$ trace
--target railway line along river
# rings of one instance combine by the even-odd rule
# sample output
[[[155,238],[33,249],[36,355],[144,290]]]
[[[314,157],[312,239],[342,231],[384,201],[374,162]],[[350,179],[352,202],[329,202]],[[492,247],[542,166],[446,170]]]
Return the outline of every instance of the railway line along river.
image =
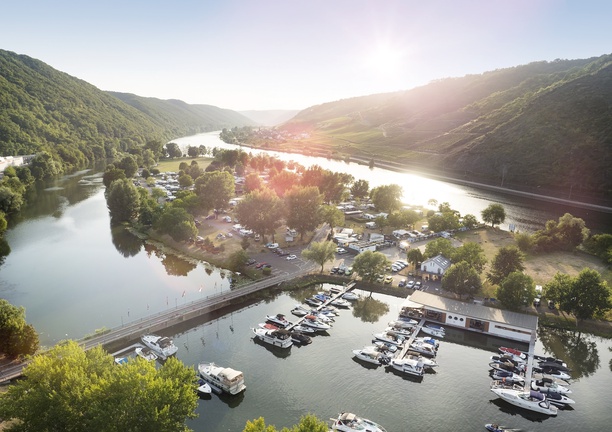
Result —
[[[526,431],[607,430],[612,420],[608,398],[612,382],[612,342],[591,335],[540,329],[536,350],[564,358],[573,370],[572,396],[577,402],[573,409],[560,411],[556,418],[544,418],[523,412],[496,399],[489,389],[488,362],[497,347],[509,342],[449,329],[438,354],[438,372],[428,375],[419,383],[403,378],[381,367],[371,369],[353,359],[351,350],[371,344],[372,333],[379,332],[398,314],[401,299],[377,294],[350,309],[343,310],[328,334],[315,337],[312,344],[280,352],[254,342],[251,329],[269,314],[288,313],[306,293],[290,292],[233,311],[171,334],[179,348],[178,357],[189,365],[210,361],[244,371],[247,391],[237,398],[226,399],[215,396],[198,404],[199,418],[188,423],[196,431],[242,431],[247,420],[261,416],[279,428],[296,424],[300,416],[310,411],[325,420],[347,410],[381,423],[389,432],[453,430],[461,431],[484,430],[484,423],[496,422]],[[83,172],[59,179],[38,192],[38,199],[5,234],[12,251],[0,269],[0,297],[26,308],[27,320],[39,330],[42,344],[51,345],[64,338],[80,338],[102,327],[116,327],[187,302],[229,290],[230,282],[228,273],[204,263],[184,260],[149,245],[123,231],[111,229],[99,173]],[[532,230],[570,210],[538,202],[503,196],[405,174],[386,172],[343,162],[333,162],[373,185],[395,183],[403,185],[406,201],[421,205],[431,198],[448,202],[461,212],[477,214],[491,202],[500,202],[506,207],[509,221],[523,230]],[[214,132],[173,140],[181,145],[224,146]],[[311,162],[333,170],[332,161],[317,158]],[[585,219],[590,227],[600,218],[590,213]],[[306,165],[307,160],[298,155],[283,155]]]

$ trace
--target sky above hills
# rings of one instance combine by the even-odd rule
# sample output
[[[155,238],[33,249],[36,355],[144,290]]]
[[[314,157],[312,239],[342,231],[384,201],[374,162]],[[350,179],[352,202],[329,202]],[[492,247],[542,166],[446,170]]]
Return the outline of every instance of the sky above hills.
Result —
[[[173,0],[107,0],[100,2],[69,0],[21,0],[3,2],[0,30],[0,48],[39,59],[55,68],[86,81],[102,89],[165,99],[179,99],[192,104],[208,104],[235,110],[262,109],[301,109],[326,102],[357,96],[408,89],[442,78],[463,76],[543,60],[589,58],[612,52],[612,1],[602,0],[463,0]]]

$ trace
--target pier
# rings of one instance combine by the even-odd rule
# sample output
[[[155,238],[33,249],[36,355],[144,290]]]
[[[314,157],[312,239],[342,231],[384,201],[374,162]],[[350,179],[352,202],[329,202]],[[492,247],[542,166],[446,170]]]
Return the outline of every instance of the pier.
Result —
[[[422,318],[419,323],[415,325],[411,334],[407,340],[405,340],[401,350],[396,356],[396,358],[401,359],[405,357],[407,353],[410,349],[410,346],[414,341],[416,337],[425,323],[427,319]]]
[[[245,285],[235,289],[202,299],[148,316],[136,321],[127,323],[103,333],[77,341],[86,351],[97,346],[113,346],[130,343],[135,340],[139,340],[142,335],[159,332],[222,308],[235,304],[236,300],[267,288],[277,286],[287,281],[292,280],[311,271],[307,269],[294,273],[280,275]],[[23,369],[30,361],[25,361],[0,369],[0,383],[7,382],[21,377]]]

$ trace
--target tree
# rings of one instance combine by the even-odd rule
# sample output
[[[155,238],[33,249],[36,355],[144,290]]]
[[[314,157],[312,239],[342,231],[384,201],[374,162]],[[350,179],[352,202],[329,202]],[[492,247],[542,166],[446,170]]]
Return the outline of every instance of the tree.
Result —
[[[197,403],[195,376],[192,369],[185,366],[175,358],[170,358],[158,369],[151,363],[138,358],[120,367],[115,366],[114,359],[99,346],[85,352],[75,341],[67,341],[52,348],[46,355],[36,356],[24,370],[24,377],[8,389],[0,406],[0,418],[16,420],[8,425],[7,431],[94,431],[153,430],[162,432],[189,431],[184,422],[189,418],[195,418]]]
[[[446,290],[458,294],[461,298],[463,295],[474,296],[483,287],[479,276],[475,269],[470,266],[467,262],[463,261],[452,265],[445,273],[442,278],[442,288]]]
[[[506,216],[504,207],[500,204],[491,204],[486,208],[481,213],[482,218],[485,223],[491,223],[491,227],[492,226],[500,224],[504,222]]]
[[[284,427],[280,432],[327,432],[329,429],[327,422],[321,420],[312,414],[308,414],[301,417],[300,422],[291,428]],[[264,419],[261,417],[252,421],[247,421],[246,425],[242,432],[277,432],[277,429],[272,425],[266,426]]]
[[[318,210],[322,203],[322,196],[316,186],[304,187],[295,186],[285,194],[286,214],[286,220],[288,227],[298,230],[302,241],[305,232],[314,230],[319,222],[319,215]]]
[[[187,174],[183,174],[178,177],[179,186],[183,188],[187,188],[193,185],[193,180],[191,176]]]
[[[320,272],[322,273],[326,263],[335,259],[335,255],[336,247],[335,243],[328,241],[323,241],[319,242],[314,242],[310,244],[310,246],[302,251],[302,255],[305,259],[321,266]]]
[[[241,248],[232,253],[228,258],[228,268],[235,272],[243,272],[246,266],[247,260],[248,262],[249,257],[245,250]],[[246,237],[243,238],[246,239]]]
[[[600,274],[593,269],[585,268],[574,278],[567,278],[569,277],[557,274],[551,283],[546,285],[546,293],[552,298],[558,301],[560,309],[575,316],[577,321],[589,319],[602,317],[608,311],[612,308],[612,301],[611,297],[612,293],[606,282],[602,280]]]
[[[38,334],[32,326],[26,322],[25,308],[14,306],[4,299],[0,299],[0,353],[6,354],[10,358],[15,358],[19,356],[32,355],[37,351],[39,343]]]
[[[475,269],[478,274],[482,273],[487,260],[485,256],[483,248],[479,244],[472,242],[466,242],[460,247],[454,249],[451,254],[450,258],[453,263],[457,263],[463,261],[468,263],[471,267]]]
[[[10,188],[5,186],[0,186],[0,211],[6,214],[14,213],[19,211],[23,204],[23,196]]]
[[[536,232],[532,238],[535,251],[546,252],[561,250],[572,251],[588,238],[589,230],[586,228],[584,220],[575,217],[566,212],[557,222],[553,220],[547,221],[544,229]]]
[[[389,220],[386,216],[382,215],[378,215],[380,216],[375,217],[374,222],[377,228],[379,228],[381,233],[383,232],[383,229],[389,225]]]
[[[531,235],[526,233],[518,233],[514,235],[517,246],[521,251],[526,253],[532,250],[534,245],[533,239]]]
[[[116,165],[116,167],[124,171],[126,178],[132,178],[137,173],[138,169],[138,165],[135,160],[131,155],[125,155]]]
[[[411,248],[407,253],[407,260],[411,263],[413,264],[415,271],[418,267],[419,263],[423,261],[423,255],[420,249],[416,248]]]
[[[435,214],[431,215],[428,219],[428,226],[431,231],[438,232],[450,230],[454,230],[459,228],[460,224],[458,216],[453,211],[448,211],[441,214]]]
[[[518,248],[514,246],[508,246],[499,249],[492,262],[490,271],[487,275],[487,279],[492,283],[498,285],[511,273],[518,271],[521,272],[524,270],[523,260],[524,262],[524,256]]]
[[[389,264],[387,257],[383,254],[379,252],[373,252],[368,250],[357,255],[353,262],[353,270],[361,276],[362,280],[370,282],[375,282],[379,275],[384,273]]]
[[[592,236],[586,241],[584,245],[586,250],[598,256],[604,260],[608,264],[612,263],[608,258],[612,258],[612,234],[597,234]]]
[[[373,203],[379,211],[387,212],[389,213],[400,208],[401,204],[402,190],[401,186],[394,184],[389,185],[385,185],[374,188],[370,194]]]
[[[509,274],[501,283],[497,289],[497,299],[507,308],[513,310],[519,310],[524,306],[530,304],[536,296],[534,280],[531,277],[521,272],[516,271]]]
[[[166,152],[169,158],[179,158],[183,156],[182,150],[180,148],[177,143],[169,143],[167,144],[166,145]]]
[[[124,171],[118,168],[111,164],[112,165],[107,166],[103,175],[103,183],[107,189],[113,182],[113,181],[127,178]]]
[[[283,197],[287,191],[295,185],[299,184],[299,177],[296,173],[289,171],[283,170],[277,174],[269,180],[268,185],[279,197]]]
[[[214,171],[205,173],[196,180],[195,185],[195,191],[200,200],[200,204],[202,209],[207,211],[213,209],[223,209],[227,207],[230,199],[235,195],[235,185],[233,175],[226,171]]]
[[[323,205],[319,207],[319,220],[329,225],[331,229],[344,225],[345,219],[344,213],[335,206],[331,205]]]
[[[362,200],[368,197],[369,193],[369,184],[367,180],[360,179],[354,182],[350,189],[350,193],[352,194],[354,199],[358,200]]]
[[[406,227],[410,227],[420,219],[420,217],[415,211],[411,210],[400,210],[392,213],[388,216],[388,221],[390,226],[400,228]]]
[[[463,225],[468,229],[472,229],[476,227],[479,223],[475,215],[470,214],[466,214],[463,218]]]
[[[200,151],[198,147],[194,146],[188,146],[187,151],[187,155],[192,158],[196,158],[200,153]]]
[[[166,205],[156,224],[154,225],[157,230],[163,234],[168,234],[176,241],[185,241],[196,236],[198,232],[192,217],[184,208],[177,207],[173,205]]]
[[[62,173],[63,170],[60,162],[58,162],[48,151],[42,151],[35,156],[30,163],[29,167],[32,174],[37,180],[52,178]]]
[[[4,213],[0,211],[0,236],[2,236],[6,230],[8,226],[8,222],[7,221]]]
[[[129,221],[137,217],[140,206],[140,196],[137,189],[131,181],[127,179],[114,180],[106,192],[107,205],[112,219],[114,223]]]
[[[450,240],[442,237],[438,237],[427,244],[425,249],[424,258],[431,258],[436,256],[441,255],[449,259],[452,257],[454,249]]]
[[[260,189],[263,185],[262,181],[258,174],[256,173],[251,173],[246,176],[244,184],[244,188],[245,192],[251,192],[255,190]]]
[[[283,207],[282,202],[274,192],[266,188],[264,189],[259,189],[247,194],[236,206],[236,214],[241,224],[245,227],[263,236],[270,235],[274,235],[276,229],[280,226],[283,212]]]

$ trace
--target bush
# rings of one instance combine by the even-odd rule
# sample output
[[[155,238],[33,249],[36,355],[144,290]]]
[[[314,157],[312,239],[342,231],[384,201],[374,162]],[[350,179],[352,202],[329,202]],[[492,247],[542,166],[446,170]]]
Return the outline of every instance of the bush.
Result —
[[[521,251],[526,253],[531,251],[533,248],[534,243],[531,235],[524,233],[520,233],[515,235],[515,240],[517,244],[518,247]]]

